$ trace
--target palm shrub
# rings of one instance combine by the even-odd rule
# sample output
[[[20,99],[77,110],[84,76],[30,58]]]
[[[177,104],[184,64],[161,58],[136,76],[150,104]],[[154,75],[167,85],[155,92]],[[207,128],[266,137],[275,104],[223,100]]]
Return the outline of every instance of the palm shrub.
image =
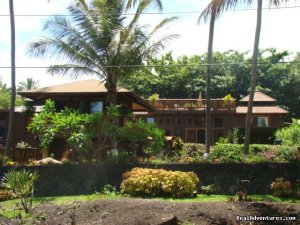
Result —
[[[38,179],[38,175],[37,172],[32,172],[24,170],[19,171],[13,170],[12,170],[7,173],[3,177],[1,182],[1,186],[12,192],[16,197],[20,199],[20,203],[24,210],[26,214],[31,213],[34,190],[34,182]]]

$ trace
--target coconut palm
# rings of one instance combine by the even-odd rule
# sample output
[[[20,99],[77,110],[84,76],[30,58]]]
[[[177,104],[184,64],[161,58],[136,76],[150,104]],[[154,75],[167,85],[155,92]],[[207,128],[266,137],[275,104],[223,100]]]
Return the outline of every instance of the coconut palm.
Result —
[[[39,86],[39,81],[36,81],[31,78],[27,78],[26,81],[19,82],[18,87],[18,91],[29,90],[37,89]]]
[[[209,15],[204,13],[201,14],[198,19],[198,23],[200,23],[201,19],[204,19],[205,23],[207,21],[208,17],[210,17],[209,36],[208,46],[207,59],[207,65],[206,84],[206,91],[205,89],[206,97],[206,113],[205,142],[205,158],[207,158],[210,150],[211,130],[211,78],[211,71],[213,59],[212,55],[213,53],[213,48],[214,28],[216,16],[216,6],[212,6],[212,10],[210,14]]]
[[[88,4],[86,0],[77,0],[76,3],[68,7],[70,17],[66,17],[56,16],[46,22],[44,28],[50,35],[30,44],[29,50],[34,56],[41,57],[54,57],[64,62],[63,64],[52,65],[48,70],[52,74],[68,75],[75,78],[81,75],[92,74],[96,75],[105,83],[108,94],[107,100],[108,104],[117,104],[117,83],[120,78],[128,75],[135,70],[148,58],[158,53],[164,48],[166,43],[178,35],[167,35],[155,41],[152,41],[153,36],[170,22],[176,19],[175,17],[164,19],[152,30],[147,34],[146,27],[139,24],[140,16],[151,4],[153,0],[142,0],[138,5],[136,11],[131,20],[124,15],[126,8],[126,1],[122,0],[95,0]]]
[[[253,51],[252,58],[251,79],[250,84],[250,90],[248,106],[247,114],[246,116],[245,131],[244,150],[244,154],[247,155],[249,151],[250,135],[251,128],[252,114],[254,95],[256,85],[257,69],[257,62],[259,43],[261,27],[262,15],[262,0],[257,0],[257,18],[255,38]],[[216,16],[217,17],[220,16],[224,11],[228,10],[233,9],[240,3],[246,3],[250,6],[255,0],[212,0],[203,12],[200,17],[206,19],[210,16],[214,22]],[[284,2],[288,2],[288,0],[269,0],[269,6],[273,5],[277,6]]]
[[[14,120],[14,111],[15,107],[16,91],[15,78],[16,74],[15,67],[15,30],[14,9],[14,4],[13,0],[9,0],[10,21],[11,33],[11,98],[10,102],[9,119],[8,131],[6,140],[5,153],[6,158],[9,157],[12,146],[13,140]]]
[[[127,1],[126,10],[130,10],[128,9],[132,8],[138,4],[138,2],[140,2],[143,0],[129,0]],[[160,0],[152,0],[152,1],[161,12],[163,9],[162,1]]]

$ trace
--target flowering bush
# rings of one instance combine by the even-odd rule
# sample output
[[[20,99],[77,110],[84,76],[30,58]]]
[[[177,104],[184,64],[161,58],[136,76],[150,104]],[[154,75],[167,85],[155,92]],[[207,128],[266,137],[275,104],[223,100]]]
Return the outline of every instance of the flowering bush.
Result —
[[[196,174],[192,172],[169,171],[161,169],[153,169],[133,168],[132,170],[127,172],[123,174],[123,180],[120,187],[122,193],[125,193],[136,196],[140,195],[145,196],[169,196],[177,198],[189,197],[193,197],[196,191],[196,186],[199,180]]]
[[[276,178],[274,182],[271,183],[271,190],[273,191],[273,195],[275,196],[282,197],[287,197],[292,195],[293,193],[292,185],[290,181],[286,181],[282,178]]]

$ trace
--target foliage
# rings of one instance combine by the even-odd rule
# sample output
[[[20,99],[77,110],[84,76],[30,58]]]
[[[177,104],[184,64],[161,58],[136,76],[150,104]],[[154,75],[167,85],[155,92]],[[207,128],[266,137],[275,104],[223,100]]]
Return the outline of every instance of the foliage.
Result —
[[[287,127],[285,127],[276,131],[276,138],[280,138],[281,139],[283,144],[289,146],[300,146],[300,119],[294,119],[291,121],[293,121],[291,125]]]
[[[9,109],[10,105],[10,102],[11,88],[8,88],[5,83],[4,85],[1,80],[0,78],[0,109]],[[16,106],[18,106],[23,105],[23,101],[20,96],[17,95],[16,98]]]
[[[38,179],[38,175],[37,172],[32,172],[24,170],[20,171],[11,170],[3,176],[1,183],[1,186],[13,192],[13,193],[16,197],[20,199],[21,206],[22,206],[26,214],[31,213],[33,197],[34,189],[34,182]]]
[[[171,152],[172,150],[172,155],[180,154],[180,153],[183,149],[184,144],[185,145],[183,141],[180,137],[176,137],[176,138],[172,143]]]
[[[273,191],[273,195],[279,197],[287,197],[292,195],[293,193],[292,185],[290,181],[286,181],[282,178],[276,178],[274,182],[272,182],[270,186],[271,186],[271,190]]]
[[[116,187],[114,187],[114,186],[110,184],[106,184],[102,189],[101,193],[108,195],[116,195],[117,191]]]
[[[162,149],[164,145],[164,132],[162,129],[158,128],[156,124],[152,123],[148,123],[142,120],[138,120],[134,121],[127,121],[122,129],[121,129],[120,133],[121,138],[126,140],[130,142],[131,152],[138,155],[143,153],[144,152],[148,154],[154,154],[159,153]]]
[[[201,191],[205,194],[209,196],[215,192],[215,185],[211,184],[212,185],[202,186],[201,187]]]
[[[0,190],[0,202],[10,200],[15,198],[14,194],[10,191],[5,190],[1,189]]]
[[[192,172],[169,171],[161,169],[153,169],[133,168],[132,170],[127,172],[123,174],[123,180],[120,187],[122,193],[126,193],[135,196],[169,196],[177,198],[189,197],[193,197],[195,193],[197,184],[199,180],[196,174]]]
[[[23,141],[20,142],[19,141],[16,145],[16,148],[25,149],[26,148],[30,148],[31,146],[27,143]]]
[[[224,98],[223,96],[223,102],[224,106],[230,108],[234,107],[234,99],[231,94],[227,94]]]
[[[44,29],[48,32],[48,36],[42,38],[34,42],[30,45],[30,49],[33,55],[43,58],[51,58],[55,57],[59,63],[58,65],[52,65],[48,71],[55,74],[69,75],[76,78],[82,74],[92,74],[98,76],[100,80],[105,81],[105,85],[107,89],[107,99],[108,105],[113,104],[117,104],[117,83],[120,78],[125,78],[139,68],[131,65],[142,65],[146,59],[155,55],[161,51],[169,41],[177,37],[177,35],[166,35],[162,36],[158,33],[168,24],[176,19],[176,17],[166,18],[159,22],[152,30],[148,30],[146,26],[141,24],[141,15],[152,6],[152,1],[140,1],[133,16],[126,16],[126,0],[107,0],[103,1],[99,0],[93,1],[81,0],[69,6],[67,9],[69,17],[57,16],[53,17],[45,22]]]
[[[251,197],[249,196],[248,195],[248,194],[242,191],[240,191],[236,193],[237,197],[237,201],[242,202],[246,202],[244,201],[248,202],[252,201]]]
[[[152,94],[148,99],[151,103],[153,105],[156,103],[159,98],[159,95],[155,93],[156,94]]]
[[[248,157],[245,161],[251,163],[270,162],[292,162],[297,160],[297,151],[296,147],[282,146],[271,145],[255,144],[250,145],[250,149]],[[226,144],[218,143],[214,145],[210,155],[210,157],[213,161],[218,160],[224,162],[241,162],[243,159],[242,148],[243,150],[243,145],[239,144]]]
[[[18,91],[26,91],[36,89],[39,87],[39,81],[32,80],[34,79],[32,78],[27,78],[26,81],[19,82],[18,87],[17,86]]]
[[[119,142],[122,140],[128,141],[130,145],[130,151],[134,153],[140,148],[150,154],[159,152],[164,144],[164,132],[154,124],[144,122],[140,120],[134,121],[127,121],[122,128],[119,124],[119,120],[121,115],[119,107],[111,105],[107,107],[105,114],[98,113],[88,114],[82,114],[75,110],[66,108],[60,112],[55,112],[55,106],[53,101],[47,100],[42,110],[39,114],[35,114],[31,122],[28,127],[28,130],[34,134],[40,141],[41,148],[46,151],[55,137],[58,136],[65,138],[70,147],[78,153],[81,158],[87,158],[90,154],[94,158],[103,158],[106,152],[109,147],[114,147],[114,141]],[[148,138],[151,137],[151,142]]]
[[[159,65],[157,68],[147,67],[135,72],[132,76],[125,80],[122,80],[122,85],[126,88],[132,90],[137,94],[146,98],[153,93],[157,93],[162,98],[198,98],[200,92],[205,94],[205,84],[206,66],[189,66],[195,64],[207,64],[207,55],[181,56],[174,58],[170,52],[158,58],[150,59],[146,64],[153,65]],[[296,64],[283,64],[279,62],[288,60],[295,61],[299,60],[299,54],[295,58],[291,53],[270,48],[261,50],[258,57],[261,63],[258,69],[257,81],[257,85],[261,91],[277,99],[279,105],[286,106],[289,111],[300,117],[299,93],[300,93],[300,77],[299,69]],[[232,93],[234,98],[238,100],[247,95],[250,81],[251,59],[248,52],[239,52],[231,50],[224,52],[214,52],[213,56],[213,60],[216,64],[221,63],[222,65],[212,67],[211,87],[211,95],[215,98],[223,98],[225,93]],[[226,62],[238,62],[240,65],[234,64],[226,64]]]

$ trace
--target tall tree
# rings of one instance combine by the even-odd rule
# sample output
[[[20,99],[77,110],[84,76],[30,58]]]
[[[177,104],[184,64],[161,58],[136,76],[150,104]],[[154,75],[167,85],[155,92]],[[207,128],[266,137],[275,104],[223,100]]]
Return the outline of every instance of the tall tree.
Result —
[[[39,81],[32,80],[34,79],[32,78],[27,78],[26,81],[19,82],[18,87],[18,91],[29,90],[37,89],[39,86]]]
[[[142,65],[144,60],[154,55],[164,48],[166,43],[178,35],[167,35],[156,41],[152,41],[153,36],[170,22],[176,19],[176,17],[167,18],[161,21],[153,30],[148,33],[145,30],[145,26],[138,24],[142,14],[151,4],[153,0],[142,0],[138,5],[133,18],[129,21],[125,14],[126,4],[125,0],[93,0],[90,5],[84,0],[77,0],[75,5],[68,6],[70,17],[64,17],[56,16],[46,22],[44,28],[52,35],[34,42],[30,46],[30,51],[34,56],[47,57],[55,57],[58,59],[65,59],[65,64],[52,65],[48,71],[53,74],[69,75],[76,78],[81,75],[92,74],[97,75],[101,81],[104,81],[108,92],[108,96],[107,100],[108,104],[117,104],[117,83],[120,77],[124,77],[137,69],[137,65]]]
[[[210,13],[209,14],[204,11],[200,16],[198,20],[199,23],[202,17],[206,21],[209,15],[210,16],[209,35],[208,45],[207,58],[207,66],[206,83],[206,87],[205,91],[206,95],[206,115],[205,136],[205,158],[207,158],[210,150],[211,140],[211,76],[213,57],[213,48],[214,30],[216,15],[217,4],[212,4]]]
[[[247,155],[249,151],[250,136],[251,128],[252,114],[254,94],[256,85],[257,67],[257,62],[259,42],[260,36],[262,16],[262,0],[257,0],[257,17],[255,37],[252,58],[252,64],[251,75],[250,88],[248,108],[246,117],[245,128],[244,152],[245,155]],[[224,10],[228,10],[236,7],[237,4],[243,2],[248,4],[248,5],[252,4],[255,0],[212,0],[202,14],[207,15],[211,15],[215,12],[217,16],[221,14]],[[288,2],[288,0],[269,0],[269,4],[278,6],[282,2]]]
[[[9,157],[13,142],[14,121],[14,113],[15,107],[16,91],[15,78],[16,74],[15,67],[15,30],[14,9],[14,4],[13,0],[9,0],[10,21],[11,33],[11,98],[10,102],[9,119],[8,131],[6,140],[5,153],[5,157]]]

